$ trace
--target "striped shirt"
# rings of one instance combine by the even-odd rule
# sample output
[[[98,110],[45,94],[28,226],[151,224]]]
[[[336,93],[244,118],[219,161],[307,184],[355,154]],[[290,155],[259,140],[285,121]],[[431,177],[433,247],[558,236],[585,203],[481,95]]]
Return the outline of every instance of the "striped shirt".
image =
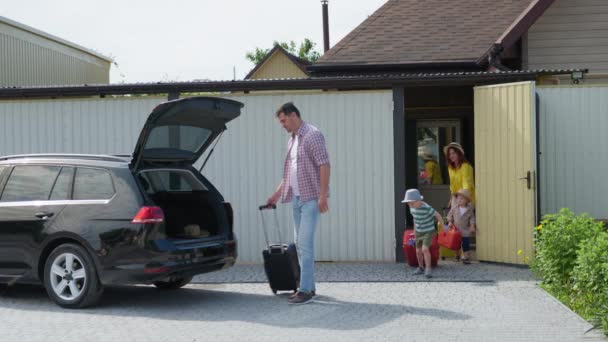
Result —
[[[430,206],[426,203],[424,201],[422,206],[418,208],[409,208],[414,220],[415,231],[422,233],[436,230],[434,220],[435,210]]]
[[[291,202],[294,195],[293,187],[291,185],[291,164],[293,156],[297,157],[296,175],[299,195],[302,202],[309,201],[318,198],[320,190],[320,166],[329,164],[329,157],[327,151],[323,134],[315,127],[304,122],[294,136],[290,137],[287,148],[287,152],[284,163],[282,197],[282,203]],[[292,148],[297,150],[292,155]]]

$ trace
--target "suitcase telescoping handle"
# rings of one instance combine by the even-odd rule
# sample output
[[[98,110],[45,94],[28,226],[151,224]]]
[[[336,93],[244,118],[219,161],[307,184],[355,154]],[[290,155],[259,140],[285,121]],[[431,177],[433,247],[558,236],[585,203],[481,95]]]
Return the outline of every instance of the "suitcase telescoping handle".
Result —
[[[262,221],[262,225],[265,238],[267,246],[271,246],[268,236],[267,228],[266,223],[264,217],[263,211],[272,209],[274,215],[275,226],[278,233],[279,240],[279,244],[282,244],[282,238],[277,215],[276,210],[276,205],[274,204],[264,204],[266,205],[261,205],[259,206],[260,214]]]
[[[276,205],[274,204],[267,204],[259,206],[259,209],[260,211],[265,210],[272,209],[276,209]]]

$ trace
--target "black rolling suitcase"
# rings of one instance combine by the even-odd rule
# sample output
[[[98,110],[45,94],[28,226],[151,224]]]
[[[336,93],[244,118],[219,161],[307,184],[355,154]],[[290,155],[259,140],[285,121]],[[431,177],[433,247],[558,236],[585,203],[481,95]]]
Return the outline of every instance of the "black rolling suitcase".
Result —
[[[264,266],[265,271],[271,289],[275,295],[278,291],[292,291],[296,292],[299,286],[300,274],[300,268],[295,244],[283,244],[279,227],[277,215],[275,209],[276,205],[262,205],[259,208],[262,219],[262,224],[266,241],[267,247],[263,252]],[[278,243],[270,243],[263,211],[269,209],[273,211],[274,219],[279,241]]]

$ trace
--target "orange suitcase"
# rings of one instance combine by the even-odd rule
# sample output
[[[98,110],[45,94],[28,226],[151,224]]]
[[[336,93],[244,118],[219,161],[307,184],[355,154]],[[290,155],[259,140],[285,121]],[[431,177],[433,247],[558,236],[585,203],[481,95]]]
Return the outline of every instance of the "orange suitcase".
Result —
[[[453,250],[459,250],[461,246],[461,234],[453,224],[448,231],[441,229],[439,233],[438,239],[439,245],[448,249]]]

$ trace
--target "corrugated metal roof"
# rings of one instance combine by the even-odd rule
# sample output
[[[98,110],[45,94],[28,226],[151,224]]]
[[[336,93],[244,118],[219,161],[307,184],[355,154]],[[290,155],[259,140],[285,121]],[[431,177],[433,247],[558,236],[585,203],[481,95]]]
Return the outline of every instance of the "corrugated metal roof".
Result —
[[[54,41],[60,44],[68,46],[75,49],[94,56],[110,63],[114,62],[112,59],[92,50],[71,42],[26,25],[7,18],[0,15],[0,22],[31,33],[37,35],[46,39]]]
[[[534,80],[537,76],[568,74],[575,72],[587,72],[587,70],[575,69],[564,69],[548,70],[539,70],[502,71],[492,72],[452,72],[406,73],[402,72],[353,75],[349,74],[318,77],[296,78],[240,80],[222,81],[199,81],[164,83],[165,82],[97,85],[79,85],[28,87],[10,87],[0,88],[0,97],[5,99],[34,97],[85,96],[139,94],[154,94],[200,92],[283,90],[326,89],[389,89],[396,86],[468,84],[475,85],[491,82],[511,82],[527,80]]]

